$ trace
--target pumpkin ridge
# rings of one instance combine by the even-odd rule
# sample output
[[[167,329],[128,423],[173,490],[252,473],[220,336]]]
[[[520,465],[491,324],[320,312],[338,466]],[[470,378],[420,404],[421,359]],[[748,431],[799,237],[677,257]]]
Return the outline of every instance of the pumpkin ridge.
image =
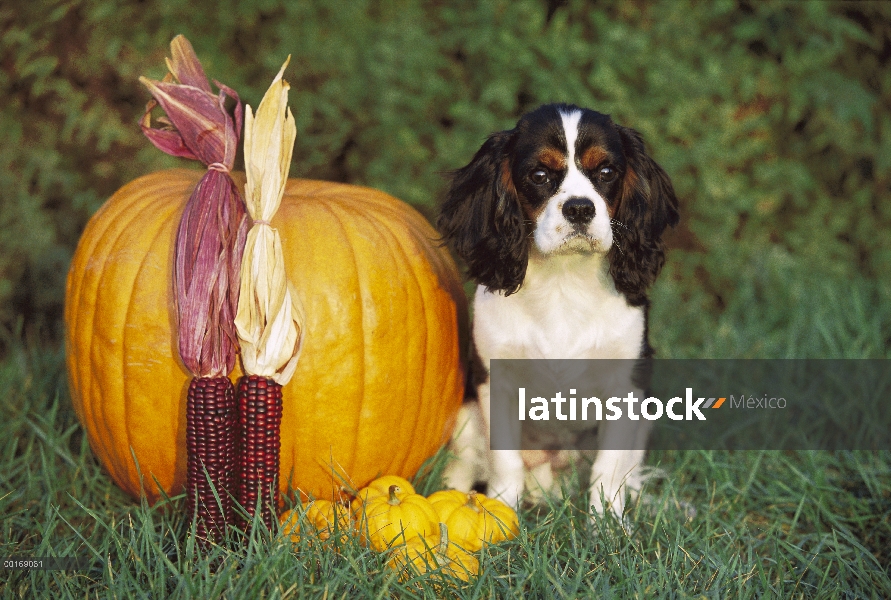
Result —
[[[440,236],[430,236],[430,232],[437,233],[422,215],[418,214],[418,221],[410,223],[411,229],[418,239],[428,242],[428,244],[419,244],[420,249],[431,264],[440,286],[448,292],[457,303],[458,300],[456,294],[460,294],[462,301],[466,303],[466,299],[463,288],[460,284],[455,286],[456,281],[445,276],[448,272],[457,270],[451,257]]]
[[[429,263],[435,275],[437,284],[431,292],[432,299],[436,304],[453,302],[455,308],[451,322],[440,327],[449,328],[458,332],[455,350],[458,355],[460,371],[450,373],[449,379],[460,378],[453,383],[460,389],[464,390],[465,366],[467,355],[467,343],[470,333],[466,317],[467,300],[463,287],[458,279],[447,275],[458,271],[454,261],[439,237],[433,234],[438,233],[418,210],[406,211],[404,218],[407,228],[415,237],[415,246]],[[432,352],[442,365],[450,364],[448,353]],[[436,406],[441,408],[441,416],[445,422],[449,408],[441,402],[434,402]],[[440,446],[447,442],[448,436],[439,431]],[[448,298],[439,296],[438,289]],[[438,320],[433,324],[441,324]],[[430,426],[434,424],[431,419]]]
[[[402,213],[395,212],[395,205],[385,207],[387,211],[392,211],[395,218],[387,223],[395,221],[405,225],[406,231],[405,237],[412,240],[414,250],[428,262],[435,276],[436,284],[430,283],[427,288],[421,287],[421,296],[424,306],[427,326],[425,333],[428,343],[425,347],[425,377],[439,366],[428,364],[428,359],[432,356],[444,365],[451,364],[448,358],[449,354],[430,350],[430,340],[435,339],[430,333],[432,324],[434,329],[443,330],[447,327],[458,331],[457,346],[452,349],[458,352],[460,372],[450,373],[446,385],[451,382],[460,389],[464,387],[462,383],[453,381],[456,376],[463,380],[465,351],[462,349],[468,336],[467,325],[461,321],[460,315],[465,314],[467,301],[463,288],[456,278],[447,277],[448,273],[457,271],[451,256],[443,245],[436,243],[436,238],[429,235],[437,232],[421,213],[412,207]],[[431,301],[434,305],[449,304],[450,299],[454,306],[454,319],[447,325],[443,325],[426,310]],[[448,406],[442,402],[441,395],[438,402],[435,397],[432,406],[439,408],[436,419],[427,419],[428,430],[424,432],[424,439],[430,439],[430,431],[440,423],[448,430],[447,420]],[[439,430],[436,437],[440,440],[434,451],[448,440],[448,436]],[[437,393],[433,389],[429,393]],[[440,297],[440,290],[444,296]]]
[[[125,211],[130,205],[123,193],[125,189],[136,186],[145,176],[120,189],[116,195],[119,199],[118,203],[104,203],[89,220],[71,262],[66,289],[66,298],[77,298],[77,303],[66,302],[65,310],[66,322],[66,343],[73,345],[66,358],[69,365],[69,378],[72,389],[72,399],[76,390],[80,391],[77,395],[79,399],[74,404],[76,413],[83,419],[93,420],[92,402],[88,401],[81,382],[89,381],[90,377],[84,377],[81,371],[89,371],[89,351],[85,360],[75,362],[70,351],[80,346],[79,328],[83,311],[82,291],[86,285],[89,272],[86,266],[97,248],[105,239],[109,228],[114,225],[119,214]],[[104,447],[96,434],[87,428],[88,438],[95,438],[97,446]],[[89,323],[93,322],[96,309],[94,302]],[[97,281],[101,281],[101,272],[93,278]]]
[[[168,214],[158,223],[157,217],[151,221],[157,225],[151,236],[146,236],[148,243],[146,244],[147,252],[143,255],[133,281],[133,286],[127,287],[131,292],[125,315],[125,324],[122,337],[122,375],[125,381],[132,379],[127,373],[132,370],[126,350],[131,347],[127,342],[132,334],[133,328],[128,329],[127,324],[134,322],[133,315],[134,309],[138,310],[141,306],[135,300],[137,296],[137,286],[145,272],[149,260],[155,258],[156,254],[152,252],[161,239],[162,233],[170,229],[175,237],[176,223],[170,227],[171,221],[181,214],[180,206],[173,204]],[[133,410],[136,399],[133,393],[134,387],[124,386],[123,392],[124,413],[129,417],[124,419],[125,427],[127,434],[128,445],[132,446],[134,441],[139,440],[140,436],[134,433],[137,426],[133,417],[138,411]],[[160,472],[155,473],[152,461],[147,461],[139,466],[144,476],[151,477],[152,472],[163,487],[169,487],[174,481],[162,481],[164,474]],[[171,447],[163,447],[164,452],[173,450],[171,463],[176,465],[176,443]],[[157,432],[158,424],[154,423],[153,428],[160,439],[164,439],[164,432]],[[172,281],[170,269],[166,269],[165,278]],[[164,207],[153,214],[157,216],[169,204],[164,201]],[[172,438],[176,441],[176,432],[174,427]],[[141,443],[136,448],[142,448]],[[148,229],[148,222],[144,229]],[[155,458],[160,451],[156,451]],[[138,330],[138,334],[144,333]],[[149,368],[146,364],[143,368]],[[174,339],[174,349],[176,344]]]
[[[333,183],[334,188],[318,193],[308,194],[300,191],[301,195],[308,195],[329,201],[334,198],[337,203],[353,207],[362,206],[371,212],[386,216],[388,221],[405,221],[407,216],[413,219],[421,218],[426,224],[426,219],[415,209],[409,204],[383,191],[365,186],[351,184]],[[297,183],[328,183],[314,180],[299,179]]]
[[[129,334],[126,325],[129,321],[136,289],[136,284],[146,260],[150,253],[146,252],[140,260],[130,285],[125,286],[128,295],[123,320],[125,325],[122,331],[120,348],[121,370],[121,400],[123,405],[122,418],[126,447],[130,451],[124,458],[123,464],[127,466],[128,476],[132,482],[137,474],[141,474],[140,488],[137,492],[149,494],[152,483],[147,484],[144,480],[147,476],[151,481],[151,476],[146,464],[137,463],[139,453],[137,447],[133,445],[134,439],[132,433],[131,416],[132,399],[127,386],[122,383],[127,380],[127,366],[126,339]],[[129,231],[129,224],[136,220],[141,213],[151,209],[151,214],[156,215],[164,209],[169,203],[169,194],[157,194],[157,200],[150,201],[143,211],[136,215],[125,227]],[[158,219],[148,219],[139,223],[146,223],[138,231],[145,232],[149,223]],[[158,237],[157,233],[149,237],[150,243],[145,246],[150,249]],[[177,214],[175,205],[172,213]],[[117,246],[117,239],[112,247]],[[158,230],[163,229],[163,224]],[[124,298],[120,295],[118,299]]]
[[[74,354],[78,345],[76,337],[78,317],[85,309],[81,307],[82,301],[81,291],[84,285],[85,273],[83,268],[79,268],[84,256],[90,256],[100,237],[82,237],[73,255],[66,282],[65,322],[66,364],[68,373],[70,392],[76,414],[82,423],[87,417],[86,404],[83,399],[80,371],[82,365],[74,359]],[[90,221],[85,231],[98,228],[98,223],[91,228],[92,221]],[[94,435],[87,429],[88,439]],[[89,251],[81,247],[89,244]],[[107,205],[103,205],[97,213],[103,210]],[[73,302],[68,298],[76,298]]]
[[[358,417],[355,422],[355,428],[349,455],[348,464],[354,467],[358,452],[358,445],[355,440],[358,440],[362,422],[361,415],[366,402],[365,389],[367,385],[366,379],[367,375],[367,346],[363,344],[361,367],[361,389]],[[325,200],[319,197],[319,206],[329,213],[337,223],[341,233],[341,237],[349,242],[350,238],[349,231],[346,227],[340,215],[332,208],[330,198]],[[353,259],[350,263],[354,266],[356,273],[356,281],[359,282],[358,267],[355,260],[356,256],[352,243],[346,243],[345,245]],[[365,338],[364,315],[364,305],[363,303],[362,316],[358,319],[363,341]],[[363,289],[359,284],[360,299],[361,301]],[[334,476],[333,464],[328,466]]]
[[[462,306],[460,299],[455,298],[452,287],[444,278],[444,249],[436,251],[436,246],[425,245],[430,239],[428,233],[432,228],[420,213],[415,212],[416,222],[407,221],[408,229],[412,233],[415,248],[433,267],[436,278],[436,286],[431,282],[422,292],[421,296],[424,303],[427,326],[426,330],[427,342],[425,349],[425,377],[435,373],[444,365],[450,364],[450,352],[437,352],[437,348],[432,346],[437,336],[430,335],[430,331],[460,330],[456,317],[446,324],[436,317],[437,310],[426,310],[428,306],[448,305],[449,300],[454,301],[455,311],[450,311],[457,315]],[[437,417],[441,425],[445,425],[448,408],[440,395],[433,403],[439,410]],[[451,372],[448,378],[451,382],[455,376],[463,378],[463,365],[460,361],[461,355],[459,338],[456,347],[449,349],[458,353],[460,372]],[[445,442],[448,436],[444,436],[444,432],[440,430],[435,432],[439,442],[435,450]],[[436,425],[437,420],[429,419],[427,427],[431,428]],[[427,429],[425,439],[431,439],[431,429]],[[464,386],[454,382],[460,390]]]
[[[404,247],[404,240],[390,226],[392,219],[378,219],[372,224],[386,242],[394,263],[397,263],[396,256],[401,257],[404,263],[412,266]],[[385,472],[393,472],[395,467],[400,471],[413,463],[412,450],[417,431],[416,427],[419,415],[416,409],[413,425],[410,429],[411,443],[401,445],[399,449],[401,454],[394,453],[390,458],[390,465]],[[409,269],[415,284],[415,288],[422,299],[423,290],[414,267]],[[406,291],[406,286],[402,286],[403,295],[411,297]],[[415,332],[406,332],[406,337],[410,339]],[[403,387],[408,388],[411,383],[403,381]],[[408,361],[415,362],[413,357],[405,357]],[[407,373],[411,369],[406,369]]]
[[[404,241],[400,243],[400,237],[391,227],[392,220],[380,221],[380,227],[387,229],[389,240],[396,240],[397,252],[402,255],[404,261],[412,267],[408,269],[411,273],[421,304],[420,309],[424,315],[426,324],[423,343],[419,344],[423,351],[424,368],[421,373],[419,390],[425,390],[423,385],[427,377],[427,371],[429,367],[427,363],[429,337],[427,333],[430,323],[426,308],[425,289],[414,267],[414,262],[407,252]],[[414,461],[413,445],[405,444],[405,454],[401,458],[402,466],[412,465]],[[415,410],[413,423],[411,429],[414,438],[418,437],[417,432],[418,423],[420,419],[420,411]],[[428,427],[439,419],[427,419]],[[411,240],[413,246],[417,247],[416,240],[408,236],[404,236]],[[415,471],[421,465],[417,465],[411,469]],[[414,357],[408,357],[410,361]]]
[[[162,204],[168,202],[164,195],[158,194],[155,199],[143,204],[137,211],[125,211],[126,217],[119,217],[116,221],[118,228],[117,234],[108,246],[109,250],[104,257],[96,296],[97,312],[101,296],[101,290],[107,283],[108,263],[115,258],[115,249],[121,246],[121,239],[128,234],[130,225],[135,221],[142,218],[145,213],[151,213],[153,208],[158,204]],[[124,441],[128,453],[124,456],[119,456],[116,448],[120,447],[121,443],[116,444],[112,443],[116,438],[115,433],[109,425],[117,420],[110,419],[108,409],[113,403],[100,400],[98,402],[102,419],[103,429],[106,436],[103,445],[104,453],[108,456],[114,456],[117,460],[111,461],[114,468],[112,475],[116,481],[125,482],[130,481],[129,477],[133,463],[133,457],[130,453],[129,437]],[[91,339],[89,356],[91,363],[99,350],[96,343],[99,339],[99,335],[93,335]],[[137,199],[141,200],[152,195],[153,188],[146,187]],[[119,380],[113,377],[105,377],[103,382],[104,386],[103,393],[108,391],[108,382]],[[127,465],[125,474],[121,472],[121,465]],[[101,357],[97,357],[97,362],[104,365]],[[123,383],[121,379],[119,388],[123,389]],[[122,428],[126,436],[126,425]],[[121,340],[121,349],[123,349],[123,340]],[[91,381],[90,392],[93,387]],[[122,352],[121,361],[124,361]],[[132,201],[129,206],[134,206]]]
[[[467,299],[463,287],[457,278],[449,277],[449,273],[457,272],[457,268],[450,254],[446,248],[440,236],[431,234],[437,234],[436,230],[419,211],[410,206],[411,210],[398,215],[398,219],[402,221],[414,237],[416,243],[415,247],[428,261],[437,280],[438,287],[445,291],[455,304],[456,321],[451,325],[458,328],[460,333],[459,345],[458,349],[463,361],[465,352],[463,346],[469,335],[469,326],[462,322],[461,315],[466,312]]]
[[[440,327],[440,323],[434,318],[432,311],[428,310],[428,304],[439,304],[437,290],[431,286],[420,286],[420,295],[426,323],[424,333],[425,337],[424,352],[424,371],[422,375],[422,383],[426,381],[434,372],[440,368],[439,362],[441,357],[432,346],[433,337],[428,333]],[[426,419],[425,439],[430,439],[432,427],[438,422],[444,421],[443,403],[435,400],[432,404],[437,410],[437,419]],[[422,245],[416,238],[414,244],[416,248]],[[439,395],[441,391],[431,389],[431,393]],[[427,390],[426,386],[422,385],[420,390]],[[438,432],[440,438],[442,432]]]
[[[112,207],[107,203],[101,206],[91,217],[76,248],[70,265],[66,283],[66,298],[77,298],[76,306],[72,306],[71,302],[65,302],[66,345],[66,361],[71,361],[71,348],[67,348],[67,346],[74,343],[72,339],[73,333],[77,331],[78,318],[80,314],[80,299],[85,277],[82,269],[77,268],[83,260],[81,257],[90,257],[102,236],[92,234],[91,230],[99,227],[99,223],[92,220],[97,216],[116,207]],[[81,388],[79,384],[81,380],[76,363],[73,367],[68,369],[69,377],[72,381],[72,391]],[[83,409],[82,402],[75,402],[75,410],[79,417],[83,417]]]
[[[399,264],[399,257],[403,254],[400,241],[387,226],[386,221],[380,217],[380,212],[374,204],[369,202],[368,205],[373,207],[375,218],[364,217],[369,227],[373,229],[383,242],[382,246],[386,247],[390,264]],[[412,440],[408,443],[400,444],[397,451],[387,457],[388,465],[383,468],[383,472],[402,472],[407,462],[407,457],[410,451]],[[401,303],[405,295],[404,286],[400,286],[400,295],[399,302]],[[405,343],[410,343],[411,334],[405,331]],[[408,382],[403,380],[399,386],[408,390]],[[400,419],[401,424],[404,419]]]
[[[431,223],[419,212],[414,210],[406,213],[406,222],[417,237],[429,243],[419,245],[420,249],[431,264],[441,287],[447,291],[457,305],[466,304],[467,300],[463,287],[459,279],[446,276],[451,272],[457,272],[457,268],[451,255],[447,249],[443,240]]]
[[[107,221],[101,231],[101,240],[105,242],[101,269],[92,269],[98,274],[92,284],[96,291],[91,297],[95,299],[90,322],[91,331],[101,306],[98,300],[98,291],[102,288],[105,278],[105,268],[108,257],[107,249],[112,248],[125,232],[126,227],[121,227],[121,215],[126,215],[134,202],[127,196],[122,196],[121,203],[121,208],[118,214],[105,217]],[[94,440],[103,455],[109,457],[113,456],[112,443],[113,434],[107,424],[107,415],[104,409],[104,403],[101,398],[94,398],[94,387],[96,383],[91,378],[87,378],[83,396],[84,411],[89,413],[90,422],[96,424]],[[91,366],[94,361],[94,344],[96,340],[96,336],[90,336],[89,343],[81,363],[87,363]],[[115,481],[125,482],[126,478],[122,477],[117,466],[117,461],[109,461],[115,464],[105,466]],[[144,188],[140,188],[141,193],[136,196],[136,200],[141,200],[145,195]],[[114,238],[110,240],[110,233],[116,234]],[[101,414],[102,419],[97,419],[97,414]],[[95,256],[91,252],[90,257]],[[101,247],[98,242],[96,246]]]

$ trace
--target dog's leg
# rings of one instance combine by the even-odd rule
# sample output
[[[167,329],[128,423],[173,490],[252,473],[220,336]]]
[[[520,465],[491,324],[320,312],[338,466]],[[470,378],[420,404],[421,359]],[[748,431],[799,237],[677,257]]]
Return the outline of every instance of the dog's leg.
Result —
[[[627,491],[635,498],[647,476],[643,467],[646,445],[651,423],[643,419],[634,421],[624,416],[621,420],[602,423],[603,431],[599,443],[600,449],[592,466],[590,493],[590,502],[596,514],[602,515],[609,507],[618,518],[622,519],[625,508],[625,496]],[[616,448],[634,448],[629,450]]]
[[[491,452],[491,460],[492,476],[489,482],[489,496],[498,498],[508,505],[514,508],[518,508],[524,485],[524,468],[522,458],[519,450],[496,450]]]
[[[519,502],[522,495],[524,484],[524,465],[519,447],[517,449],[505,450],[493,450],[489,453],[491,472],[489,482],[488,495],[500,499],[507,504],[515,508],[519,506]],[[486,441],[490,433],[489,428],[491,424],[490,397],[490,385],[488,381],[478,386],[478,395],[482,417],[486,425]]]
[[[487,481],[489,477],[489,466],[486,427],[481,414],[479,403],[475,402],[467,402],[461,408],[459,412],[456,430],[450,445],[450,450],[458,457],[449,463],[444,473],[444,479],[447,486],[456,489],[469,492],[477,481]]]
[[[555,480],[550,461],[546,455],[545,461],[533,467],[529,468],[525,473],[524,479],[525,487],[529,495],[529,499],[535,503],[539,503],[543,501],[545,497],[554,494]],[[524,459],[524,464],[527,464],[526,451],[522,455]]]

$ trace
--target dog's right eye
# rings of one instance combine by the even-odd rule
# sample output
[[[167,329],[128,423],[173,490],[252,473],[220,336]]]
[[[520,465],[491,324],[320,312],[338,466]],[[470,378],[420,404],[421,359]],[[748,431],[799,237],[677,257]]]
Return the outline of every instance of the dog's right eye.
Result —
[[[549,182],[549,177],[547,171],[541,169],[537,169],[530,174],[529,177],[533,184],[538,185],[542,185]]]

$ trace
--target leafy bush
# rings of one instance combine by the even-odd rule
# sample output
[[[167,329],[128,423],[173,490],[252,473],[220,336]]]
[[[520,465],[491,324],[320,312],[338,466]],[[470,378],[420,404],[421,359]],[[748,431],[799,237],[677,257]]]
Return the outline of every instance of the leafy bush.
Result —
[[[85,221],[116,188],[137,175],[177,163],[148,146],[135,124],[149,95],[137,83],[138,74],[161,77],[169,39],[182,32],[191,40],[210,75],[235,88],[254,105],[287,53],[294,55],[288,74],[299,132],[292,174],[376,186],[430,211],[446,185],[442,174],[466,163],[488,133],[510,127],[522,112],[546,101],[564,101],[592,107],[641,132],[655,157],[668,171],[682,200],[683,224],[675,234],[667,272],[656,291],[654,333],[667,355],[888,355],[891,344],[891,242],[886,234],[891,221],[891,77],[891,5],[882,3],[774,2],[673,0],[601,3],[532,0],[432,3],[360,0],[345,2],[256,0],[251,2],[73,0],[0,7],[0,131],[0,321],[6,330],[22,323],[56,339],[67,265]]]

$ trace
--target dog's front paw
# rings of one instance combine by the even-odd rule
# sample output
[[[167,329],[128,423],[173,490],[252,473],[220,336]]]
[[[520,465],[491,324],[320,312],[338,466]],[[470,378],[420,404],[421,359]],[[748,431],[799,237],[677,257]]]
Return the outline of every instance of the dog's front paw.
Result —
[[[618,519],[622,521],[624,517],[626,489],[624,485],[610,485],[604,486],[599,482],[595,482],[590,489],[589,503],[592,511],[591,519],[594,520],[610,512]]]
[[[463,491],[470,491],[477,481],[487,481],[490,477],[488,461],[488,450],[485,443],[485,427],[482,421],[478,403],[467,403],[462,406],[458,416],[458,421],[454,436],[450,444],[450,450],[455,454],[455,459],[449,462],[444,473],[444,479],[446,486]]]
[[[526,500],[536,504],[541,503],[549,496],[557,496],[560,491],[549,462],[543,462],[543,463],[525,471],[524,482],[524,487],[527,495]]]
[[[628,530],[628,525],[624,518],[626,506],[626,494],[633,498],[637,496],[645,480],[649,477],[648,471],[642,464],[644,451],[626,451],[602,450],[592,466],[589,502],[592,508],[592,520],[611,512]]]
[[[522,495],[523,490],[522,477],[519,482],[513,481],[501,481],[493,479],[489,483],[488,496],[499,499],[511,508],[518,509]]]
[[[519,452],[510,450],[492,451],[492,477],[489,482],[488,491],[488,496],[500,499],[501,501],[514,508],[518,508],[524,488],[524,479],[525,475],[523,462]]]

